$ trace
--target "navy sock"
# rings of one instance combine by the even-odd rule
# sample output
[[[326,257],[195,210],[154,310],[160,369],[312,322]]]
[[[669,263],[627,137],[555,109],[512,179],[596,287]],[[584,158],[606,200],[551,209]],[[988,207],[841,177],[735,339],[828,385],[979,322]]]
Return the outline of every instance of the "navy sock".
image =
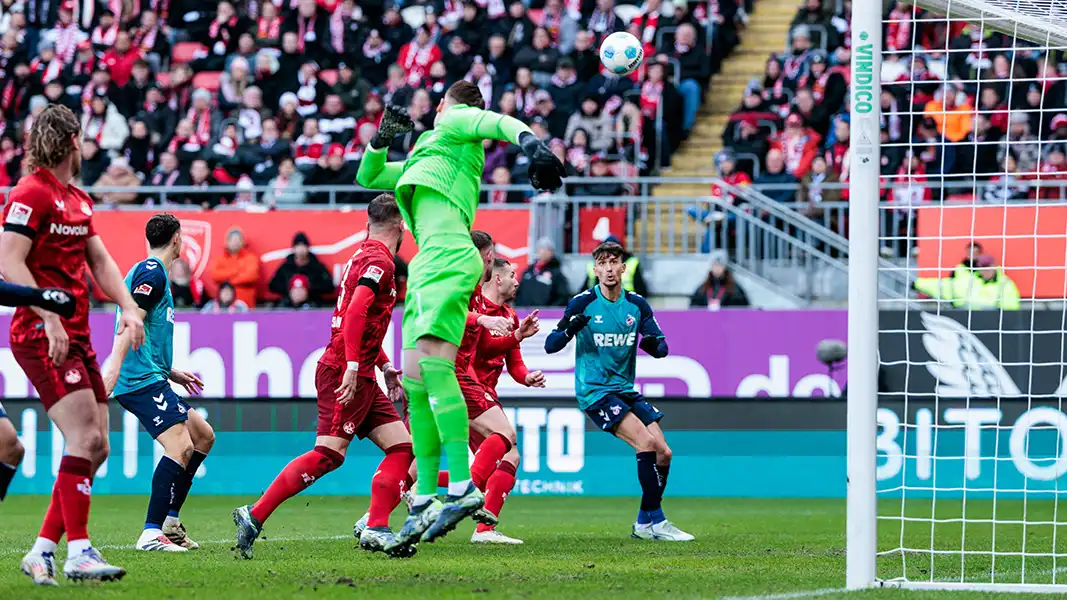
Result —
[[[179,479],[175,488],[175,493],[168,512],[168,516],[177,518],[189,492],[197,471],[206,458],[206,454],[199,451],[194,451],[183,473]]]
[[[160,529],[168,513],[179,480],[184,472],[184,467],[168,456],[163,456],[155,469],[152,482],[152,490],[146,516],[145,529]]]
[[[664,494],[670,469],[670,465],[669,463],[665,465],[657,465],[657,469],[659,476],[659,482],[661,500]]]
[[[638,523],[642,524],[653,521],[642,519],[648,519],[648,513],[660,510],[662,495],[660,485],[660,477],[655,462],[657,453],[651,452],[638,452],[636,456],[637,462],[638,478],[642,488],[642,495]]]
[[[7,490],[17,471],[17,466],[9,465],[5,463],[0,463],[0,502],[2,502],[6,496]]]

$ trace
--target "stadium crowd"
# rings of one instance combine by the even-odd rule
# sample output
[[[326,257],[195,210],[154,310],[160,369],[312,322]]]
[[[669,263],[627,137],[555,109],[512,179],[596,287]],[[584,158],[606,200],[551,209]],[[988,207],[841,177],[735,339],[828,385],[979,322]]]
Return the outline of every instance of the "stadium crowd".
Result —
[[[1066,196],[1060,182],[1067,181],[1067,60],[1061,52],[1013,50],[1013,41],[1003,34],[957,22],[949,22],[902,1],[886,6],[882,71],[881,127],[883,199],[898,205],[893,221],[903,236],[915,221],[906,217],[910,209],[923,203],[958,198],[994,202]],[[714,159],[723,180],[733,186],[754,185],[777,202],[798,203],[798,208],[847,236],[847,224],[819,207],[826,202],[849,199],[848,180],[851,1],[806,0],[793,19],[786,53],[769,56],[763,78],[751,81],[722,134],[725,150]],[[690,216],[711,225],[722,217],[706,206],[690,208]],[[717,186],[712,193],[732,202],[741,202]]]
[[[216,184],[238,187],[238,193],[189,193],[169,195],[166,201],[207,206],[256,200],[275,205],[328,202],[328,193],[303,191],[310,185],[351,185],[364,148],[388,103],[407,107],[416,124],[416,132],[399,140],[391,150],[399,158],[432,126],[435,107],[450,83],[465,78],[480,86],[490,108],[521,118],[558,153],[573,174],[630,174],[669,164],[669,156],[692,127],[711,74],[733,46],[746,9],[732,0],[648,1],[629,11],[616,11],[615,0],[545,0],[531,7],[519,0],[428,1],[419,8],[374,0],[0,0],[0,187],[12,185],[21,174],[22,141],[40,110],[50,103],[63,103],[81,115],[84,129],[82,184],[131,189],[97,194],[98,201],[119,204],[159,201],[132,189],[140,185],[206,188]],[[629,30],[645,43],[646,65],[633,75],[621,78],[602,72],[597,51],[601,38],[618,30]],[[526,171],[521,153],[503,144],[487,144],[485,182],[525,184]],[[617,185],[572,185],[567,192],[580,195],[624,193]],[[523,192],[486,193],[486,202],[523,202]],[[243,191],[256,185],[270,187],[262,199]],[[360,194],[341,194],[339,202],[366,201]],[[619,14],[637,14],[627,22]]]

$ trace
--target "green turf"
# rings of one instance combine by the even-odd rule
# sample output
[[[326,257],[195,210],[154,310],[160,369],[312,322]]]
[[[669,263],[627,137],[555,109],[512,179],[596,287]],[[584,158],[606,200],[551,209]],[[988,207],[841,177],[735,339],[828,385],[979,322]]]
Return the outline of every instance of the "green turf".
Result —
[[[236,560],[231,550],[233,531],[230,510],[246,498],[192,497],[182,515],[192,538],[205,542],[202,550],[181,555],[139,553],[128,549],[139,533],[146,498],[103,496],[94,499],[91,534],[108,559],[127,568],[130,574],[120,584],[78,585],[61,580],[60,589],[36,589],[17,570],[18,559],[35,537],[46,498],[14,496],[0,507],[0,599],[65,598],[117,598],[246,599],[363,597],[403,599],[468,597],[561,598],[716,598],[839,588],[844,584],[844,501],[833,500],[668,499],[666,506],[670,518],[697,537],[696,543],[674,544],[630,540],[628,531],[636,509],[636,499],[511,497],[507,504],[501,531],[526,540],[523,547],[475,546],[467,543],[473,524],[463,525],[443,542],[424,546],[413,560],[392,560],[360,551],[350,534],[353,521],[363,512],[367,499],[302,496],[281,507],[268,524],[253,561]],[[856,594],[825,594],[823,598],[981,598],[993,595],[874,590]],[[934,530],[937,548],[959,548],[963,533],[959,523],[945,523]],[[996,528],[997,548],[1004,551],[1019,550],[1023,536],[1022,527],[1005,525]],[[1031,526],[1026,533],[1031,552],[1052,550],[1053,526]],[[993,528],[969,523],[965,547],[978,550],[991,548]],[[930,523],[916,523],[905,528],[906,547],[929,548]],[[1051,582],[1053,565],[1050,559],[1027,559],[1027,580]],[[960,577],[959,554],[937,558],[933,566],[938,578]],[[1004,558],[993,567],[1000,581],[1018,581],[1022,560]],[[974,555],[961,565],[968,577],[990,576],[990,560]],[[929,578],[930,555],[907,554],[909,575]],[[894,548],[900,536],[899,523],[882,522],[881,549]],[[1022,517],[1022,503],[1000,502],[996,513],[999,520]],[[1027,520],[1052,519],[1051,505],[1031,502],[1027,507]],[[880,559],[881,574],[900,574],[900,555]],[[959,517],[961,503],[939,502],[937,518]],[[969,502],[967,518],[991,515],[991,504]],[[929,501],[916,501],[907,507],[909,516],[929,516]],[[889,513],[900,504],[885,504],[882,513]]]

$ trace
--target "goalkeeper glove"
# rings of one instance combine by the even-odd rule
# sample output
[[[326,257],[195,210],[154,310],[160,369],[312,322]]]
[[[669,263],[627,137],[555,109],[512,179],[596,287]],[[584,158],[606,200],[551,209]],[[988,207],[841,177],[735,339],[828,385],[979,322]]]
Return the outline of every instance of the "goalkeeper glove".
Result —
[[[556,328],[565,331],[568,336],[572,338],[586,326],[590,320],[589,315],[580,314],[570,317],[569,319],[565,316],[562,318]]]
[[[562,181],[566,176],[566,172],[562,163],[551,151],[547,145],[530,132],[523,132],[519,138],[519,145],[529,161],[529,178],[532,186],[539,191],[554,191],[562,187]]]
[[[404,108],[396,105],[389,105],[385,109],[380,121],[377,132],[369,143],[371,147],[379,150],[388,148],[396,136],[410,132],[414,130],[414,123]]]
[[[65,290],[54,288],[35,289],[35,304],[48,311],[52,312],[65,319],[69,319],[73,317],[76,309],[76,304],[72,296]]]

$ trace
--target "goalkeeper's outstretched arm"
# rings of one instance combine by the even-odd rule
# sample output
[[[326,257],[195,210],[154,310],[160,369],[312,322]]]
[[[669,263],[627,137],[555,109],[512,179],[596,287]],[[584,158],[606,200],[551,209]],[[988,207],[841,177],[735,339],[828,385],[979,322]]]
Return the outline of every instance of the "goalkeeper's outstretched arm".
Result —
[[[404,170],[404,161],[387,162],[388,148],[378,149],[369,144],[360,163],[356,176],[356,182],[361,186],[370,190],[387,191],[394,191]]]

